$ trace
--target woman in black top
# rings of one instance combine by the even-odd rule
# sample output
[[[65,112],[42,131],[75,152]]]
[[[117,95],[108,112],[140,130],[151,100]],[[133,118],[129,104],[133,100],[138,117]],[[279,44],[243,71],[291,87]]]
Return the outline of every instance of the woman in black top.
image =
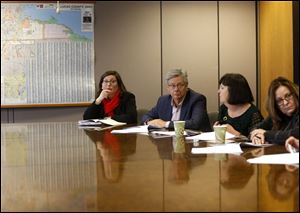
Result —
[[[251,139],[253,143],[257,144],[270,143],[274,143],[284,145],[286,140],[291,136],[294,136],[295,138],[299,138],[299,87],[295,84],[287,79],[282,77],[278,77],[272,81],[269,87],[268,91],[267,110],[269,115],[265,120],[256,126],[256,129],[251,132]]]
[[[115,120],[120,122],[124,122],[128,124],[137,123],[137,114],[135,96],[131,93],[127,91],[119,74],[117,71],[106,71],[101,77],[99,84],[99,91],[97,92],[95,101],[84,111],[83,119],[92,119],[110,117]]]
[[[252,104],[254,100],[250,87],[247,81],[241,74],[233,73],[228,73],[221,78],[219,82],[219,90],[218,90],[220,101],[222,104],[219,110],[218,121],[213,125],[226,124],[228,132],[237,136],[241,135],[248,136],[252,128],[257,124],[263,120],[263,118],[260,112],[256,106]]]

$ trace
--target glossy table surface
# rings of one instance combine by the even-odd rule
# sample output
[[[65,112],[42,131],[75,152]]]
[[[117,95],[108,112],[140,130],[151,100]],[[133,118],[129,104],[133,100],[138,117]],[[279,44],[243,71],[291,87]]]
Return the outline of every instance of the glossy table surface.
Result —
[[[196,144],[189,141],[179,141],[172,137],[162,138],[154,138],[148,135],[134,134],[111,134],[111,129],[101,131],[89,130],[79,128],[76,122],[27,123],[1,124],[1,211],[132,211],[152,211],[156,212],[175,211],[299,211],[299,170],[297,166],[285,165],[249,164],[246,159],[264,154],[281,153],[286,152],[283,146],[273,146],[265,148],[242,148],[243,153],[239,155],[229,154],[191,154],[192,147],[198,147],[209,146],[209,143],[203,142]]]

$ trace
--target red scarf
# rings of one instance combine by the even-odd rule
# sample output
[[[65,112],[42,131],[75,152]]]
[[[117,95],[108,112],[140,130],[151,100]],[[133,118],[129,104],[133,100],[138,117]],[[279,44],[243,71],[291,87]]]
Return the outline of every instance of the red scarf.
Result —
[[[110,100],[106,98],[103,101],[104,107],[104,111],[106,116],[110,117],[114,115],[114,109],[119,106],[120,100],[120,90],[118,90],[113,98]]]

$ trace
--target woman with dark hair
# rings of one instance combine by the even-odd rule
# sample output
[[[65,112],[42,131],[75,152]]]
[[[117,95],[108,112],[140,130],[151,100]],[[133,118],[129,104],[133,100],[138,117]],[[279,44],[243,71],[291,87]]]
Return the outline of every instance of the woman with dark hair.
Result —
[[[265,120],[256,126],[256,129],[251,132],[251,139],[253,143],[258,144],[264,144],[265,142],[279,144],[284,145],[286,140],[291,136],[294,136],[295,138],[299,138],[299,87],[295,84],[287,79],[283,77],[278,77],[272,81],[269,87],[268,91],[267,110],[269,115]]]
[[[227,189],[236,189],[245,187],[253,175],[255,170],[253,164],[248,163],[246,158],[242,156],[231,154],[229,154],[226,159],[221,162],[221,167],[220,182],[223,187]]]
[[[219,88],[218,92],[220,100],[221,105],[219,110],[218,121],[214,125],[226,124],[228,132],[237,136],[241,135],[248,136],[252,128],[257,124],[263,120],[263,118],[260,112],[256,106],[252,104],[254,100],[250,87],[246,79],[241,74],[233,73],[227,73],[220,79],[219,84]]]
[[[106,117],[110,117],[115,120],[120,122],[124,122],[128,124],[137,123],[137,114],[135,96],[131,93],[127,91],[123,82],[118,72],[116,71],[106,71],[101,77],[99,84],[99,91],[97,92],[95,101],[84,111],[83,119],[95,119],[99,118],[101,119]]]

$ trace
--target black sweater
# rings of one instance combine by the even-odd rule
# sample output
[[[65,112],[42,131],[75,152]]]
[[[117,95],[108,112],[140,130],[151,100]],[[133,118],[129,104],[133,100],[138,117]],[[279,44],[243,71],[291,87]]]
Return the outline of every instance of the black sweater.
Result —
[[[136,103],[134,94],[133,94],[129,92],[123,92],[120,97],[120,102],[119,106],[115,108],[114,113],[114,114],[111,118],[115,120],[120,122],[124,122],[128,124],[132,124],[137,122],[137,114]],[[106,116],[104,112],[104,106],[102,102],[98,105],[96,105],[94,100],[94,102],[85,110],[83,117],[83,119],[102,119]]]
[[[264,133],[265,139],[266,141],[270,143],[285,145],[285,141],[288,137],[293,136],[297,138],[299,138],[299,111],[290,117],[284,117],[282,123],[282,127],[278,130],[272,130],[273,124],[273,123],[270,117],[266,118],[266,119],[256,126],[256,129],[261,129],[268,130]]]

